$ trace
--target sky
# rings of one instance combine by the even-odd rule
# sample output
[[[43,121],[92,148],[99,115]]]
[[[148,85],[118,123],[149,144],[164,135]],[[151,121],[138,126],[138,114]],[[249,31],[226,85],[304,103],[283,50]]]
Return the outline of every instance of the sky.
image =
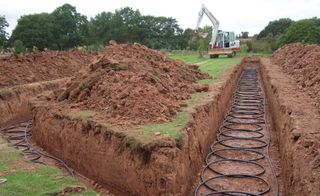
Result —
[[[147,15],[173,17],[177,20],[181,28],[195,28],[199,10],[203,3],[220,22],[220,30],[237,32],[237,34],[243,31],[248,31],[250,35],[258,33],[271,21],[281,18],[290,18],[294,20],[315,17],[320,17],[320,0],[89,0],[0,0],[0,15],[5,15],[10,26],[5,30],[10,34],[16,25],[19,18],[23,15],[45,12],[51,13],[56,8],[66,3],[68,3],[76,7],[77,11],[87,16],[88,19],[103,11],[109,11],[113,12],[117,9],[128,6],[134,9],[138,9],[143,15]],[[202,21],[201,26],[212,24],[205,16]]]

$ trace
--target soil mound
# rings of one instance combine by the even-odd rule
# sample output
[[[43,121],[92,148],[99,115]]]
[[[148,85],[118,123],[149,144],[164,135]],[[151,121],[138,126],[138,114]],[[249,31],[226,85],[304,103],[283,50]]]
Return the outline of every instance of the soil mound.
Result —
[[[208,90],[208,86],[193,85],[197,80],[208,78],[209,76],[200,72],[197,65],[189,65],[179,61],[172,60],[168,58],[160,52],[148,48],[139,44],[117,44],[113,44],[105,48],[87,68],[82,70],[67,83],[64,92],[55,92],[57,101],[63,101],[67,107],[84,109],[98,111],[109,124],[126,125],[140,124],[150,122],[165,122],[170,120],[177,112],[181,107],[186,105],[186,100],[190,98],[190,93],[204,91]]]
[[[293,76],[293,77],[299,85],[299,88],[308,93],[308,95],[316,101],[316,106],[320,108],[320,45],[305,45],[297,43],[293,44],[290,44],[283,47],[274,52],[272,56],[272,62],[281,66],[284,71],[285,72]]]
[[[86,65],[92,61],[93,57],[97,53],[92,53],[75,50],[71,50],[69,51],[49,51],[32,53],[28,53],[20,56],[16,55],[12,55],[6,58],[0,59],[0,88],[29,83],[57,79],[70,76]]]

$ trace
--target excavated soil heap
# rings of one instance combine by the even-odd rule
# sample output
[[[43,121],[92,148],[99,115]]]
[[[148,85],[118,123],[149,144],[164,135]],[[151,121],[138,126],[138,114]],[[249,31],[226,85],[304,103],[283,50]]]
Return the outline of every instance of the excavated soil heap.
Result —
[[[69,51],[47,51],[43,52],[29,53],[22,55],[13,55],[0,59],[0,88],[29,83],[36,82],[52,80],[71,76],[81,68],[91,62],[96,53],[77,51],[79,50],[71,50]]]
[[[320,45],[305,45],[297,43],[293,43],[295,44],[290,44],[283,47],[274,52],[272,56],[272,62],[281,66],[284,72],[287,73],[293,77],[299,85],[299,88],[308,94],[312,98],[316,101],[315,106],[320,108]]]
[[[61,90],[55,92],[55,99],[61,107],[69,109],[78,108],[82,110],[92,110],[98,112],[106,122],[119,126],[135,125],[153,122],[168,122],[179,111],[181,107],[186,105],[186,100],[190,97],[190,93],[205,91],[209,90],[207,85],[193,85],[197,80],[208,78],[209,76],[200,72],[197,65],[189,65],[182,62],[169,59],[160,52],[148,48],[142,45],[136,44],[123,44],[119,45],[114,43],[104,49],[88,67],[77,74],[67,83],[65,89]]]

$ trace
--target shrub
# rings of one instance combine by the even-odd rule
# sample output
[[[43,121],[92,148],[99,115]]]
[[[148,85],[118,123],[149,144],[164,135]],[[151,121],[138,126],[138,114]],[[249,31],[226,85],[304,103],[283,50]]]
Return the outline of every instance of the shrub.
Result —
[[[15,40],[13,46],[14,44],[14,52],[17,54],[24,53],[26,50],[26,48],[21,40]]]
[[[277,43],[277,47],[281,47],[286,44],[291,43],[298,42],[312,44],[319,44],[320,42],[320,19],[315,17],[315,18],[301,20],[294,23],[289,27],[285,34],[284,34],[278,39]]]

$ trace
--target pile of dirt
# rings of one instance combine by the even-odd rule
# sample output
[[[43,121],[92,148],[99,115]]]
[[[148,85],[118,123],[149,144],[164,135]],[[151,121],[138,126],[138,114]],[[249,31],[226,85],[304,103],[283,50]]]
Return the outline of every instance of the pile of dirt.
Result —
[[[33,53],[29,53],[22,55],[13,55],[0,59],[0,88],[29,83],[57,79],[71,76],[81,68],[85,66],[91,62],[96,53],[86,52],[75,50],[71,50],[69,51],[46,51]]]
[[[272,62],[281,66],[284,71],[285,72],[293,76],[293,77],[299,85],[299,88],[306,92],[312,98],[316,101],[316,107],[320,107],[320,45],[305,45],[297,43],[289,44],[279,49],[273,53],[272,58]]]
[[[92,110],[102,114],[104,120],[110,124],[121,125],[131,125],[142,124],[150,122],[168,122],[179,111],[181,107],[186,105],[191,93],[204,91],[208,91],[208,85],[195,85],[196,80],[210,78],[207,74],[202,74],[196,65],[189,65],[179,61],[172,60],[168,58],[160,52],[148,48],[139,44],[113,44],[105,48],[87,68],[82,70],[67,83],[63,91],[55,91],[55,100],[65,107],[72,108],[78,108],[82,110]]]

